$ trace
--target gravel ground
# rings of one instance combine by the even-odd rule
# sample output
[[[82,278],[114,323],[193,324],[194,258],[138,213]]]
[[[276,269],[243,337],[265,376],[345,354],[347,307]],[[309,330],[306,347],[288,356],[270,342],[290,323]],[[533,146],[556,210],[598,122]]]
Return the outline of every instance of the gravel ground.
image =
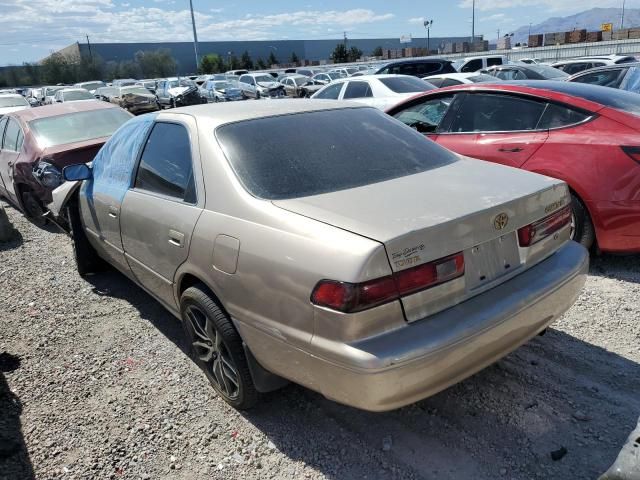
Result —
[[[595,478],[611,465],[640,413],[640,256],[595,258],[584,293],[572,309],[544,336],[537,338],[493,366],[438,395],[401,410],[383,414],[366,413],[333,403],[295,384],[266,396],[258,408],[246,413],[237,412],[218,399],[206,379],[186,355],[181,326],[153,300],[119,273],[108,272],[83,281],[76,273],[69,239],[62,234],[38,229],[8,207],[8,215],[21,233],[21,240],[0,245],[0,365],[0,479],[160,478],[279,479],[478,479]]]

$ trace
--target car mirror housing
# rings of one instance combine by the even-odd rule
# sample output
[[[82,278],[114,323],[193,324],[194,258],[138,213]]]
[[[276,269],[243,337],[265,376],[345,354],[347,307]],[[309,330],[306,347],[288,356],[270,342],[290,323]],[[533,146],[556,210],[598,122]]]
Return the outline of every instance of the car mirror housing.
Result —
[[[84,164],[76,164],[64,167],[62,173],[64,181],[79,181],[88,180],[92,178],[92,170],[88,165]]]

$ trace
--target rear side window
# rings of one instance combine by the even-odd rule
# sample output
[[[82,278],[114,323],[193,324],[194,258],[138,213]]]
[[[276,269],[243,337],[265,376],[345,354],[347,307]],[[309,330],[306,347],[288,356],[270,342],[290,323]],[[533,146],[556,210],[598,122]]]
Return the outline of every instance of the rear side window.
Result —
[[[502,65],[503,63],[502,58],[496,57],[491,57],[487,59],[487,66],[492,67],[490,66]]]
[[[277,200],[309,196],[358,187],[431,170],[458,161],[454,154],[427,139],[422,135],[374,108],[346,108],[333,110],[309,112],[250,120],[221,126],[216,131],[217,138],[232,168],[248,192],[259,198]],[[287,142],[282,142],[282,132],[287,132]]]
[[[502,132],[535,130],[545,108],[546,104],[544,103],[509,95],[483,94],[468,94],[455,115],[449,131],[458,133],[471,132]]]
[[[410,127],[422,133],[432,133],[436,132],[453,101],[454,95],[448,95],[446,96],[440,96],[408,107],[394,114],[393,116]]]
[[[430,83],[415,77],[390,77],[388,78],[380,78],[380,82],[395,93],[405,93],[422,92],[433,89]]]
[[[338,99],[341,90],[342,90],[343,85],[342,81],[341,83],[331,84],[322,91],[317,94],[314,98],[319,99]]]
[[[357,81],[348,82],[343,98],[345,99],[358,98],[373,97],[373,95],[370,86],[367,82]]]
[[[20,128],[17,122],[13,119],[9,119],[4,138],[3,149],[13,151],[18,151],[18,137],[20,133]]]
[[[483,64],[482,59],[476,59],[468,62],[461,68],[461,72],[463,73],[470,72],[475,72],[483,68]]]
[[[537,129],[551,129],[564,127],[580,123],[587,120],[591,115],[567,107],[555,104],[548,104],[548,105],[539,122]]]
[[[599,72],[586,73],[572,80],[573,82],[586,83],[595,85],[606,86],[614,88],[618,88],[620,84],[620,74],[623,69],[612,69],[614,70],[598,71]]]
[[[183,125],[159,122],[155,124],[144,148],[139,165],[135,183],[136,188],[176,198],[191,203],[195,203],[195,188],[193,176],[190,142],[188,132]]]

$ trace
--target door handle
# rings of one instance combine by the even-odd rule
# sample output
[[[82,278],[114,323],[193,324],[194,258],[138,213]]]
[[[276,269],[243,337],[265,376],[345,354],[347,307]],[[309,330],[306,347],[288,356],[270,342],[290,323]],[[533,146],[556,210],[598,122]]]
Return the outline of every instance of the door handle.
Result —
[[[109,206],[108,213],[109,217],[113,218],[117,218],[119,214],[119,208],[115,206]]]
[[[512,153],[518,153],[524,150],[523,148],[517,147],[515,148],[501,148],[498,150],[499,152]]]
[[[184,247],[184,240],[185,236],[183,233],[173,230],[169,230],[169,240],[168,240],[171,245],[176,246],[181,248]]]

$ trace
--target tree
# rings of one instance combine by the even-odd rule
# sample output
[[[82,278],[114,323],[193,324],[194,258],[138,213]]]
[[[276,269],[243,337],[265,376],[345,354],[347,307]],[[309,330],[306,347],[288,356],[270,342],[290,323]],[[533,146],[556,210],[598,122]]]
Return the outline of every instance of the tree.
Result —
[[[332,59],[334,63],[345,63],[349,61],[348,53],[346,47],[343,43],[338,43],[335,48],[331,55],[331,59]]]
[[[203,56],[199,67],[199,72],[205,74],[219,73],[225,71],[225,63],[223,59],[217,54],[208,54]]]
[[[296,53],[294,52],[293,51],[290,57],[290,63],[298,65],[299,59]]]
[[[253,62],[248,52],[248,51],[245,50],[240,59],[241,68],[248,70],[253,70],[254,68]]]
[[[256,62],[256,65],[259,70],[263,70],[267,68],[265,62],[259,57]]]
[[[175,74],[177,69],[177,63],[169,49],[158,49],[154,51],[137,51],[134,56],[135,63],[143,76],[147,78],[160,77],[167,77]],[[128,71],[134,70],[136,68],[125,61],[121,67]]]
[[[353,46],[349,49],[348,54],[348,58],[350,62],[354,62],[358,60],[362,55],[363,51],[354,46]]]
[[[383,56],[383,50],[381,46],[378,46],[373,50],[372,55],[372,56],[379,57]]]
[[[238,58],[234,55],[233,54],[230,58],[229,62],[228,67],[229,70],[233,70],[240,69],[241,67],[241,63]]]
[[[267,62],[269,67],[273,66],[278,64],[278,60],[273,51],[271,51],[268,58]]]

